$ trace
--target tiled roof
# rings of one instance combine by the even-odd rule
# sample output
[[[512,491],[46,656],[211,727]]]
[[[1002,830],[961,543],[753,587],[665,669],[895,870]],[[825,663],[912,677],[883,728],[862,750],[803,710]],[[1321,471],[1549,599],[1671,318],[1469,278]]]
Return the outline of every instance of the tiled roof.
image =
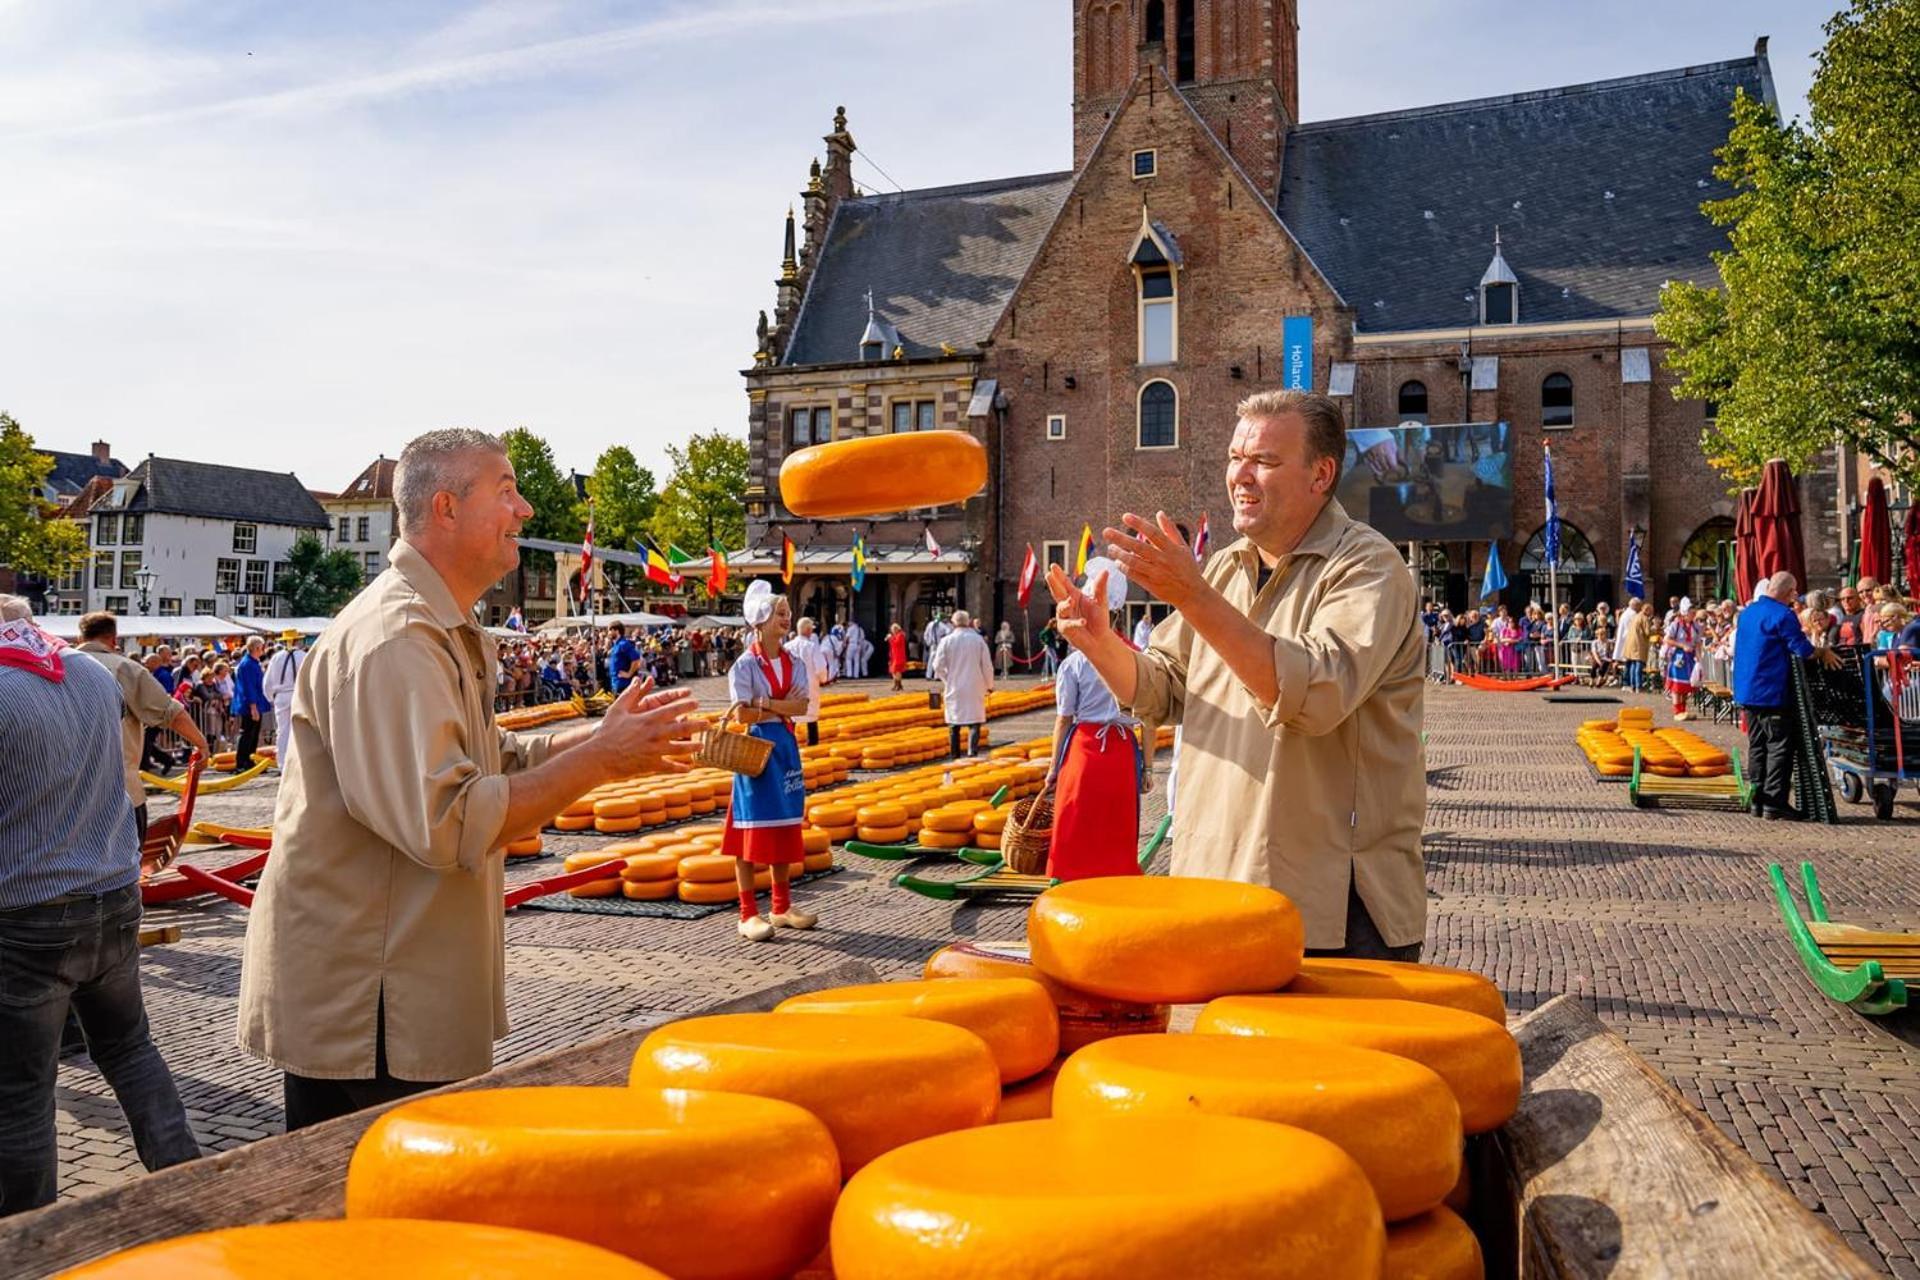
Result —
[[[393,496],[393,480],[398,461],[381,457],[365,468],[345,489],[333,496],[343,500],[391,500]]]
[[[865,293],[872,289],[878,316],[896,329],[907,357],[939,356],[943,343],[970,352],[990,333],[1056,217],[1074,178],[1071,173],[1054,173],[901,193],[869,195],[840,202],[828,230],[783,359],[786,364],[846,363],[860,360],[860,339],[869,321]]]
[[[330,528],[328,514],[292,473],[275,473],[201,462],[150,457],[133,470],[130,478],[138,485],[125,510],[317,528]]]
[[[1500,227],[1505,257],[1519,277],[1522,323],[1650,315],[1660,287],[1668,279],[1718,280],[1709,253],[1725,247],[1725,235],[1700,214],[1701,201],[1728,193],[1713,177],[1714,151],[1726,142],[1735,90],[1770,101],[1772,92],[1764,56],[1538,92],[1303,125],[1287,137],[1278,211],[1354,311],[1360,331],[1387,331],[1459,326],[1478,316],[1470,296],[1492,259],[1495,227]]]

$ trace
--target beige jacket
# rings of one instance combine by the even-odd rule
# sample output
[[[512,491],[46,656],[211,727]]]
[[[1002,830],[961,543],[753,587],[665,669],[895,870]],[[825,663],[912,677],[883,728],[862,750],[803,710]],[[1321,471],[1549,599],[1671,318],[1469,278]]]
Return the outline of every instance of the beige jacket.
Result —
[[[1650,632],[1647,609],[1643,607],[1621,613],[1622,639],[1621,654],[1622,660],[1632,662],[1645,662],[1648,656]]]
[[[1157,626],[1149,649],[1136,656],[1137,688],[1131,711],[1145,720],[1183,724],[1174,809],[1172,873],[1262,883],[1286,892],[1304,915],[1308,948],[1329,949],[1344,945],[1349,882],[1353,882],[1387,945],[1400,946],[1423,941],[1427,900],[1420,846],[1426,800],[1423,749],[1424,645],[1410,572],[1392,544],[1330,500],[1297,548],[1280,559],[1264,588],[1256,592],[1259,551],[1244,537],[1210,558],[1205,570],[1207,582],[1272,636],[1279,702],[1265,708],[1177,613]]]
[[[292,712],[293,750],[275,807],[274,845],[251,913],[241,974],[239,1037],[243,1049],[287,1071],[318,1078],[365,1079],[376,1075],[376,1024],[383,1004],[387,1069],[402,1080],[441,1081],[470,1077],[491,1067],[492,1042],[505,1034],[502,828],[508,803],[508,772],[540,763],[547,743],[499,730],[491,712],[497,661],[494,647],[419,552],[402,540],[393,550],[389,567],[360,593],[322,635],[298,674]]]
[[[143,664],[100,642],[88,642],[77,646],[78,651],[88,653],[112,673],[119,687],[123,706],[121,729],[126,791],[136,810],[147,803],[144,785],[139,774],[145,728],[170,725],[181,707]]]

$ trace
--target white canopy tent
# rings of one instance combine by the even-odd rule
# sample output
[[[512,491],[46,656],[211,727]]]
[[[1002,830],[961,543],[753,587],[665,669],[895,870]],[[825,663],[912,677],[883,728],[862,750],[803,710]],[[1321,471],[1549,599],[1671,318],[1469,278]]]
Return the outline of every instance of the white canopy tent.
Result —
[[[746,627],[746,620],[741,616],[709,615],[700,616],[687,624],[690,630],[720,630]]]
[[[214,616],[122,616],[117,619],[117,633],[122,642],[153,636],[166,640],[207,639],[244,636],[261,633],[275,636],[288,620],[261,619],[245,622]],[[66,640],[78,639],[80,618],[71,614],[36,619],[37,625],[50,634]]]

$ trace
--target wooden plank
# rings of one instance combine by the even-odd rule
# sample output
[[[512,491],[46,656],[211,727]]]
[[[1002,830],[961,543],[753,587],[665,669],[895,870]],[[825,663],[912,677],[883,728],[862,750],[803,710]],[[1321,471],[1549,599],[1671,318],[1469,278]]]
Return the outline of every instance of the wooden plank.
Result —
[[[108,1190],[0,1220],[0,1277],[42,1277],[135,1245],[194,1232],[254,1223],[342,1217],[344,1210],[344,1175],[354,1147],[365,1129],[389,1107],[382,1106],[164,1170]],[[624,1085],[636,1046],[653,1027],[679,1019],[666,1016],[639,1020],[608,1036],[497,1068],[447,1090],[559,1084]],[[683,1016],[770,1010],[788,996],[831,987],[878,981],[877,971],[864,962],[848,960],[816,973],[802,975]]]
[[[1576,999],[1561,995],[1524,1018],[1512,1028],[1521,1047],[1527,1084],[1517,1114],[1501,1132],[1499,1147],[1515,1196],[1520,1276],[1573,1280],[1646,1276],[1687,1276],[1691,1279],[1814,1276],[1865,1280],[1878,1274],[1778,1182],[1728,1139]]]
[[[1832,943],[1845,945],[1878,944],[1904,949],[1920,948],[1920,933],[1906,932],[1880,932],[1853,925],[1823,922],[1809,922],[1809,930],[1815,938],[1823,944]]]

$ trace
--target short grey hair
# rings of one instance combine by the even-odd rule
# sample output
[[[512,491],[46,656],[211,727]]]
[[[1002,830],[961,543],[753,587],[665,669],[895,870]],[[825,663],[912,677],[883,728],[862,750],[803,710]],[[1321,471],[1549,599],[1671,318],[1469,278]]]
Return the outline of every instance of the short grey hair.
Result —
[[[1766,579],[1765,590],[1767,594],[1777,599],[1784,598],[1792,598],[1798,591],[1798,582],[1796,577],[1790,570],[1780,570]]]
[[[955,611],[952,617],[952,622],[956,627],[965,628],[971,625],[971,617],[967,610],[961,609]]]
[[[0,622],[31,621],[33,616],[30,602],[26,598],[16,595],[0,593]]]
[[[461,457],[478,452],[505,454],[506,446],[502,438],[476,429],[451,428],[432,431],[417,437],[404,446],[395,469],[394,490],[400,532],[403,536],[426,525],[434,495],[444,491],[464,498],[472,487],[473,477],[461,475],[456,464]]]

